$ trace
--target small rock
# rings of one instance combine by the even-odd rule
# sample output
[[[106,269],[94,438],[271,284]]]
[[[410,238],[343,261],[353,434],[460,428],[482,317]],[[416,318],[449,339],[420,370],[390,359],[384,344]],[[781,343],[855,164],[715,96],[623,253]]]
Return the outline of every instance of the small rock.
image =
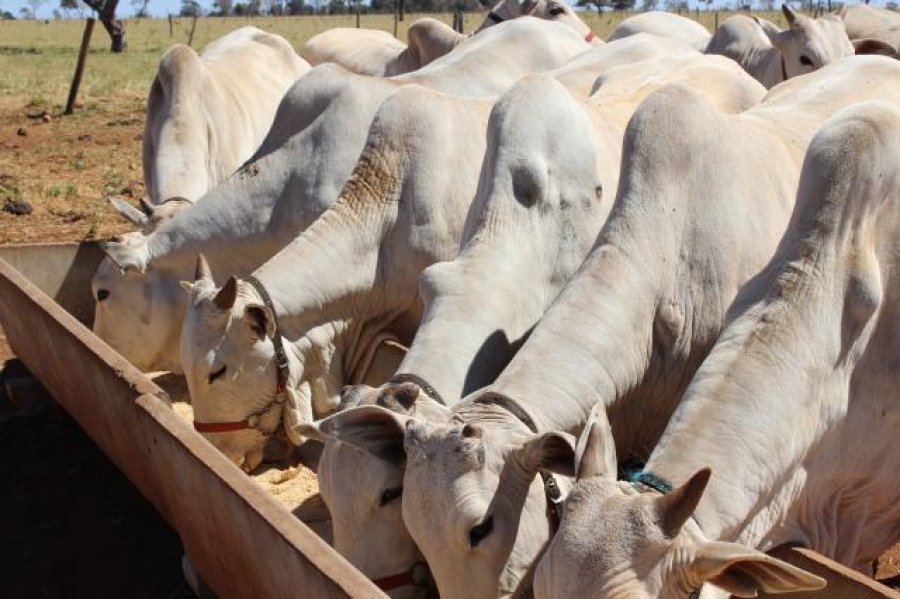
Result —
[[[23,127],[21,127],[17,129],[17,135],[22,137],[27,136],[27,130]]]
[[[77,137],[78,141],[86,142],[87,141],[91,141],[93,137],[89,134],[82,134]]]
[[[22,200],[7,199],[4,205],[4,210],[12,214],[19,215],[26,215],[31,214],[33,209],[30,203]]]
[[[50,123],[52,121],[52,117],[48,114],[45,113],[41,118],[42,122],[46,123]]]

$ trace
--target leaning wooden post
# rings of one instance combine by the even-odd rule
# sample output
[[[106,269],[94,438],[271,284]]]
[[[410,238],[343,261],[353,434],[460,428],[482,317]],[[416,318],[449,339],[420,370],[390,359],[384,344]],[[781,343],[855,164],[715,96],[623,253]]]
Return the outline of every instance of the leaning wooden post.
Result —
[[[173,18],[171,14],[168,14],[168,21],[170,37],[174,37],[173,26]]]
[[[75,103],[81,82],[91,37],[95,22],[95,18],[91,17],[86,20],[86,24],[77,60],[76,68],[74,73],[65,109],[63,114],[68,115],[73,113]]]
[[[194,14],[187,44],[190,48],[192,46],[195,30],[198,18],[197,14]]]

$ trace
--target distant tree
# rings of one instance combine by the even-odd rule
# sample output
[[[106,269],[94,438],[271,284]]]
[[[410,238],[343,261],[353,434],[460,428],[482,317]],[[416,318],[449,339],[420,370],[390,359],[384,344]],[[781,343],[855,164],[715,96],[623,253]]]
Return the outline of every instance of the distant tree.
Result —
[[[121,20],[116,17],[116,11],[119,0],[82,0],[85,4],[95,12],[109,35],[111,40],[111,51],[114,53],[120,53],[127,50],[127,44],[124,25]]]
[[[8,11],[2,10],[0,10],[0,20],[15,20],[16,18],[13,14]]]
[[[180,16],[187,17],[200,16],[201,12],[201,8],[198,0],[181,0],[181,6],[179,12]]]
[[[70,12],[79,8],[77,0],[60,0],[59,5],[66,17],[68,17]]]
[[[885,7],[887,10],[896,11],[900,8],[900,4],[894,1],[890,1],[885,4]]]
[[[347,6],[344,0],[329,0],[327,7],[327,12],[330,14],[339,14],[347,12]],[[407,8],[407,10],[411,10],[411,8]]]
[[[63,17],[62,13],[57,9],[54,9],[52,13],[54,19],[57,20],[61,20]]]
[[[136,10],[135,15],[136,18],[144,18],[148,16],[147,6],[150,0],[131,0],[131,5],[135,7]]]
[[[659,5],[659,0],[643,0],[641,7],[641,10],[645,11],[649,11],[656,10]]]
[[[680,12],[687,11],[689,7],[687,0],[665,0],[665,10],[672,12]]]
[[[608,4],[607,0],[577,0],[576,6],[582,8],[595,8],[601,14],[603,7]]]
[[[20,16],[25,19],[32,19],[34,18],[32,12],[26,7],[21,7],[19,10]]]
[[[260,13],[260,0],[249,0],[247,6],[247,10],[246,14],[249,16],[258,16]]]
[[[31,19],[37,19],[37,11],[45,4],[46,0],[27,0],[27,3],[31,9]]]
[[[233,6],[233,12],[235,16],[243,16],[247,15],[248,11],[248,7],[246,4],[238,2]]]
[[[288,0],[286,9],[288,14],[293,15],[299,15],[304,13],[306,8],[304,0]]]
[[[774,0],[760,0],[760,4],[761,10],[766,11],[774,11]]]
[[[226,16],[232,13],[233,7],[233,0],[214,0],[213,5],[214,10],[210,14],[214,16]]]

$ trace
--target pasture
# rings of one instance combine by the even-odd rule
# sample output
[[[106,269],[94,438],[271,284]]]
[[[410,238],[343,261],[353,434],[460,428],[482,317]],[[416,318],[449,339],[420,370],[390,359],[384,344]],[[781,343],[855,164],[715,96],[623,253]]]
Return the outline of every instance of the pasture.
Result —
[[[176,17],[171,38],[167,19],[126,19],[128,52],[118,55],[108,52],[109,39],[100,25],[95,28],[76,110],[72,116],[59,117],[66,99],[84,25],[83,21],[0,21],[0,206],[9,198],[26,200],[35,208],[31,215],[19,217],[0,211],[0,243],[47,241],[72,241],[102,238],[129,230],[129,225],[112,211],[107,198],[114,196],[136,201],[143,193],[140,148],[146,97],[161,55],[171,44],[188,41],[191,19]],[[354,15],[335,16],[199,18],[192,44],[196,49],[241,26],[252,25],[284,36],[298,49],[311,36],[332,27],[354,27]],[[597,35],[603,38],[629,13],[581,14]],[[361,26],[393,32],[393,15],[362,15]],[[690,13],[709,29],[715,27],[716,13]],[[465,32],[472,32],[484,17],[479,13],[466,14]],[[406,27],[421,15],[410,14],[398,26],[398,36],[405,40]],[[771,20],[785,25],[780,12],[767,15]],[[48,112],[51,122],[26,116]],[[435,15],[450,24],[451,14]],[[728,14],[718,13],[722,21]]]

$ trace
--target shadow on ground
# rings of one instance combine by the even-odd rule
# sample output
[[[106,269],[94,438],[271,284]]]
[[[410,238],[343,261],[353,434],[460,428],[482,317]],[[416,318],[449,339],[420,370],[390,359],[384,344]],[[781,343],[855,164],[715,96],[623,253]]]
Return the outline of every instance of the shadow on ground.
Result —
[[[58,408],[52,407],[40,415],[18,416],[0,390],[0,464],[4,465],[0,489],[0,595],[6,599],[54,597],[186,599],[193,596],[183,581],[181,566],[182,550],[178,536],[70,417]]]

